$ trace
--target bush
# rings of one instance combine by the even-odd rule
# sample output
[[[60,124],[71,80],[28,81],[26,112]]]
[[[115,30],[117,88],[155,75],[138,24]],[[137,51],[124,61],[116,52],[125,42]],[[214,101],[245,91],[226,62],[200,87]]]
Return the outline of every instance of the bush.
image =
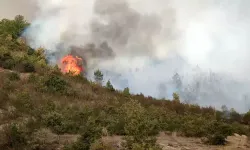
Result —
[[[33,133],[32,133],[31,137],[31,141],[29,143],[29,148],[30,146],[32,150],[46,150],[57,149],[58,147],[59,140],[57,135],[53,134],[50,130],[46,129],[40,129],[38,130]]]
[[[20,130],[20,129],[16,124],[12,124],[8,126],[7,126],[3,129],[3,133],[0,133],[1,140],[0,143],[0,149],[8,149],[23,150],[26,145],[27,145],[27,137],[26,137],[24,132]]]
[[[96,122],[89,121],[91,122],[87,122],[85,126],[82,128],[81,132],[81,136],[78,140],[78,141],[69,146],[65,147],[65,150],[89,150],[92,144],[97,140],[101,138],[101,128],[96,125]]]
[[[22,93],[18,93],[16,97],[12,102],[12,103],[15,107],[18,110],[25,113],[31,113],[33,111],[34,105],[30,97],[29,93],[25,92],[20,92]]]
[[[29,82],[32,83],[37,82],[38,78],[34,73],[31,73],[28,79]]]
[[[142,145],[144,149],[154,148],[152,147],[159,147],[156,143],[156,138],[153,136],[157,134],[155,131],[156,126],[157,122],[152,121],[147,114],[146,111],[141,105],[138,101],[132,100],[122,106],[122,111],[124,115],[125,119],[125,124],[124,129],[125,127],[125,132],[127,136],[124,138],[126,142],[122,144],[125,149],[133,149],[133,145],[138,143],[141,147]]]
[[[36,52],[31,48],[28,48],[27,53],[27,55],[32,55]]]
[[[234,124],[233,122],[231,126],[233,127],[231,127],[233,131],[232,133],[242,134],[243,136],[243,134],[248,136],[249,134],[249,127],[247,126],[245,126],[239,123],[235,122]]]
[[[182,127],[181,131],[186,135],[184,136],[191,137],[201,137],[206,135],[207,133],[206,128],[205,128],[207,123],[205,119],[201,117],[197,116],[188,116],[190,117],[186,117],[184,121],[185,122],[182,126]]]
[[[3,68],[6,69],[13,69],[15,66],[15,61],[12,59],[8,59],[4,61],[2,65]]]
[[[51,112],[49,113],[44,116],[43,115],[43,120],[44,124],[48,127],[54,132],[59,134],[64,133],[65,133],[64,128],[63,119],[64,119],[62,114],[55,112]]]
[[[66,81],[65,81],[59,77],[54,75],[50,76],[45,82],[45,86],[46,86],[48,91],[53,92],[58,92],[62,93],[66,91],[67,87],[67,85]]]
[[[20,80],[20,75],[18,73],[12,72],[9,74],[9,79],[12,81]]]
[[[35,68],[33,64],[28,62],[25,62],[23,65],[24,68],[24,72],[31,73],[31,72],[35,72]]]
[[[226,141],[225,139],[227,138],[223,135],[218,133],[216,134],[215,134],[211,136],[208,137],[208,143],[212,145],[225,145]]]
[[[123,94],[126,96],[129,96],[130,95],[130,91],[128,87],[123,90]]]
[[[234,132],[234,127],[233,129],[232,125],[227,124],[220,122],[214,121],[210,123],[209,123],[206,128],[207,130],[206,135],[208,139],[208,144],[217,145],[224,145],[226,142],[226,140],[225,140],[227,136],[231,136]]]
[[[243,119],[244,123],[250,125],[250,109],[243,117]]]

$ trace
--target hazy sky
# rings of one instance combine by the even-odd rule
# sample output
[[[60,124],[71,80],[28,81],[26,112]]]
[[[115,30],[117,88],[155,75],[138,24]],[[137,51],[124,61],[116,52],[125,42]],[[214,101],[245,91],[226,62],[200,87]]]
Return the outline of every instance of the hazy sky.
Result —
[[[36,11],[36,2],[33,0],[0,0],[0,18],[12,18],[17,15],[20,14],[25,16],[26,18],[27,19],[31,19],[34,15],[35,9]]]

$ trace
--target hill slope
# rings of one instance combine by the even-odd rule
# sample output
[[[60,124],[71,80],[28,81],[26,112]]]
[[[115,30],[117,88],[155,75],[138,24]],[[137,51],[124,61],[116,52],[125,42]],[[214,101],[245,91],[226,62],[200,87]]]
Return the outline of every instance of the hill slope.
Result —
[[[123,91],[117,91],[112,88],[112,84],[110,83],[103,87],[97,83],[89,81],[84,76],[72,76],[72,74],[62,74],[60,70],[57,66],[50,66],[47,62],[43,49],[34,50],[27,45],[22,39],[18,38],[23,29],[30,24],[26,23],[22,16],[17,16],[15,20],[2,20],[0,23],[0,129],[0,149],[56,149],[58,148],[72,150],[99,149],[117,149],[111,145],[108,145],[102,142],[101,137],[114,135],[124,137],[123,148],[136,150],[143,149],[161,149],[156,138],[159,133],[164,131],[173,132],[177,132],[179,136],[204,138],[204,143],[218,145],[226,143],[225,138],[235,133],[248,135],[250,118],[249,113],[241,115],[233,110],[229,111],[217,111],[210,107],[204,108],[194,105],[181,103],[177,94],[173,93],[173,100],[158,100],[151,97],[146,97],[142,95],[131,95],[128,88]],[[162,140],[160,135],[158,141]]]

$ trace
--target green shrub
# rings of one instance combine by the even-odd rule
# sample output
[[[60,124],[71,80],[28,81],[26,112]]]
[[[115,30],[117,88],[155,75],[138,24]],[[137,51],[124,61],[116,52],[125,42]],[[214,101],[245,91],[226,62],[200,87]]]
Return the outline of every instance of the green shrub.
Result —
[[[4,133],[0,133],[1,140],[0,143],[0,149],[8,149],[23,150],[24,148],[27,144],[27,137],[25,133],[26,132],[21,131],[21,129],[15,124],[11,124],[11,125],[4,127],[3,132]]]
[[[225,139],[227,138],[223,135],[218,133],[215,134],[208,137],[208,141],[207,142],[212,145],[225,145],[226,141]]]
[[[234,131],[233,130],[232,126],[228,124],[223,124],[225,123],[221,124],[220,124],[217,129],[217,133],[218,132],[224,136],[226,137],[232,135]]]
[[[249,127],[247,126],[245,126],[237,122],[235,122],[230,125],[233,127],[231,127],[233,131],[230,133],[235,133],[243,135],[247,135],[248,137],[249,133]]]
[[[12,72],[9,74],[9,79],[12,81],[20,80],[20,75],[18,73]]]
[[[11,54],[6,47],[0,47],[0,61],[3,62],[9,59],[12,59]]]
[[[191,137],[201,137],[205,135],[206,135],[206,130],[205,128],[206,124],[206,120],[201,118],[197,118],[197,120],[195,117],[189,120],[186,120],[184,124],[183,123],[181,131],[186,135],[184,136]]]
[[[58,149],[59,142],[59,138],[49,130],[47,129],[40,129],[38,130],[33,133],[32,133],[31,137],[31,141],[29,141],[29,144],[30,150],[50,150],[54,149],[52,150]]]
[[[83,127],[81,131],[81,135],[77,142],[76,142],[71,145],[65,147],[65,150],[88,150],[90,149],[92,144],[97,140],[101,138],[101,128],[95,123],[97,122],[88,121],[84,127]]]
[[[221,122],[213,121],[207,125],[206,128],[207,131],[205,137],[206,135],[208,139],[208,143],[214,145],[224,145],[226,142],[226,140],[225,140],[227,136],[231,136],[236,130],[234,129],[232,125]]]
[[[65,92],[67,88],[67,84],[66,81],[65,81],[59,77],[54,75],[50,76],[45,82],[45,86],[46,86],[48,91],[53,92],[61,92],[61,93]]]
[[[12,59],[8,59],[4,61],[2,65],[3,68],[6,69],[13,69],[15,66],[16,65],[14,60]]]
[[[31,55],[35,54],[35,51],[33,49],[29,48],[28,47],[27,54],[27,55]]]
[[[32,73],[29,75],[28,82],[33,83],[37,82],[38,81],[38,77],[33,73]]]
[[[44,116],[43,115],[43,120],[44,124],[48,127],[54,132],[59,134],[64,133],[65,133],[63,121],[64,121],[63,115],[59,113],[55,112],[51,112],[49,113]]]
[[[3,84],[2,90],[3,89],[4,91],[5,89],[7,93],[8,92],[13,91],[16,87],[16,83],[14,82],[9,81],[11,80],[5,80]]]
[[[244,123],[250,125],[250,109],[243,117],[243,119]]]
[[[144,149],[148,149],[153,147],[157,147],[155,135],[157,134],[155,131],[156,126],[157,122],[152,121],[150,117],[147,114],[145,108],[143,108],[139,102],[135,100],[131,100],[123,105],[122,108],[121,112],[123,112],[125,119],[125,124],[124,126],[126,135],[124,139],[125,139],[126,143],[123,143],[123,147],[127,149],[132,149],[134,144],[138,144],[142,146],[142,144]]]
[[[33,64],[29,62],[25,62],[23,65],[24,68],[24,72],[30,73],[31,72],[35,72],[35,68]]]
[[[217,134],[217,133],[222,135],[226,137],[232,135],[234,131],[231,125],[221,122],[213,121],[209,122],[211,123],[207,123],[206,127],[207,135],[210,135]]]
[[[130,95],[130,91],[128,87],[123,90],[123,94],[126,96],[129,96]]]
[[[29,113],[31,113],[33,111],[34,105],[30,97],[29,93],[25,92],[21,92],[16,95],[16,99],[13,100],[12,103],[15,107],[18,110],[22,112]]]

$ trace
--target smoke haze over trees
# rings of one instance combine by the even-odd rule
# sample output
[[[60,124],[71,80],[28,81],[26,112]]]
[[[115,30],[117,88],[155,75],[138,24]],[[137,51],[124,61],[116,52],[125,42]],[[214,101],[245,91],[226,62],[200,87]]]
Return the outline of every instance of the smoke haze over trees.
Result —
[[[250,67],[249,51],[250,19],[249,21],[250,11],[247,7],[250,3],[248,0],[232,1],[223,0],[219,1],[213,0],[190,0],[186,1],[178,0],[158,0],[154,1],[150,0],[90,0],[86,1],[76,0],[69,1],[63,0],[36,0],[32,2],[25,0],[22,3],[18,1],[20,7],[12,12],[4,13],[0,17],[13,17],[12,14],[17,13],[23,14],[31,20],[31,26],[25,30],[25,35],[31,47],[36,48],[41,46],[47,49],[47,54],[63,55],[70,52],[72,46],[82,47],[88,44],[101,45],[104,41],[112,50],[112,56],[105,59],[103,55],[96,55],[100,58],[89,59],[87,63],[90,74],[96,69],[100,69],[104,72],[105,80],[104,84],[110,79],[115,88],[122,89],[128,86],[132,93],[143,93],[147,95],[164,97],[169,98],[174,91],[180,94],[181,100],[193,103],[198,103],[204,105],[213,105],[219,108],[224,104],[235,108],[239,111],[246,111],[249,107],[249,101],[246,95],[249,95],[248,89],[250,88],[249,78],[250,72],[248,71]],[[6,9],[15,1],[11,0],[7,1],[5,0],[0,2],[1,11]],[[177,72],[179,76],[178,83],[173,82],[173,77]],[[105,50],[98,48],[93,51],[105,54]],[[50,56],[52,62],[57,60],[58,56],[54,58]],[[163,88],[161,91],[159,95],[159,88]]]

